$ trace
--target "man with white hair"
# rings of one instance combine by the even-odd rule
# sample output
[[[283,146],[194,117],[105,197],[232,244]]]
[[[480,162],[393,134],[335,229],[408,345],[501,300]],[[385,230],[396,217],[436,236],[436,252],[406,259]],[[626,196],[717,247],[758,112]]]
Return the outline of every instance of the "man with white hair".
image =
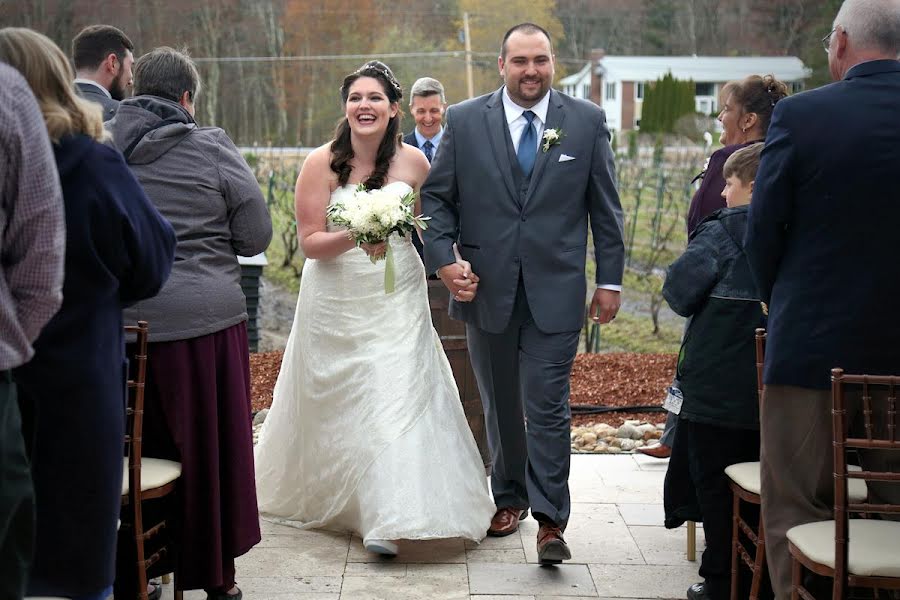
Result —
[[[423,152],[430,163],[433,159],[441,140],[443,133],[443,117],[447,106],[443,85],[436,79],[429,77],[423,77],[414,82],[410,92],[410,111],[416,123],[415,129],[404,137],[404,142],[418,148]],[[423,253],[422,244],[415,234],[412,238],[415,246],[421,257]]]
[[[835,83],[781,100],[775,108],[759,170],[755,180],[745,249],[761,296],[770,308],[761,415],[762,511],[766,532],[766,549],[773,587],[778,598],[788,598],[791,591],[791,566],[786,533],[793,526],[832,518],[834,494],[830,380],[830,370],[838,366],[849,373],[890,374],[900,373],[900,324],[895,303],[900,293],[900,263],[897,259],[896,232],[900,217],[900,187],[895,185],[900,157],[900,60],[900,0],[845,0],[828,35],[823,39]],[[879,450],[859,454],[864,467],[876,470],[896,469],[898,459]],[[897,486],[872,484],[869,491],[873,502],[900,501]]]

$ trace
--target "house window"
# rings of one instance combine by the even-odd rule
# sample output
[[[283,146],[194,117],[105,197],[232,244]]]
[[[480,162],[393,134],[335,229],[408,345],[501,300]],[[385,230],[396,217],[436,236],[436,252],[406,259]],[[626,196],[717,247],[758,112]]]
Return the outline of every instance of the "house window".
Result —
[[[616,100],[616,83],[612,82],[606,84],[605,89],[605,95],[607,100]]]
[[[699,82],[695,84],[695,96],[714,96],[714,84],[709,82]]]
[[[587,83],[582,85],[582,93],[581,98],[587,99],[590,98],[590,83]]]
[[[636,82],[635,87],[635,100],[643,100],[644,98],[645,86],[645,82]]]
[[[791,94],[794,94],[804,90],[804,85],[802,81],[795,81],[790,83]]]

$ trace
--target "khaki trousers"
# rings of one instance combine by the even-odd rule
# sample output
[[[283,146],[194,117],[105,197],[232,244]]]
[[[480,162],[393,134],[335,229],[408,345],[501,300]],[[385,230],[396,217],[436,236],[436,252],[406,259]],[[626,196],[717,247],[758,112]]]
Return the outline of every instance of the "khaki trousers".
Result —
[[[766,534],[767,561],[775,595],[779,600],[791,598],[791,563],[786,532],[796,525],[833,518],[834,493],[831,401],[831,391],[787,386],[767,385],[764,390],[760,416],[761,434],[761,483],[762,513]],[[859,455],[863,468],[875,470],[900,470],[900,453],[887,451],[866,451]],[[885,502],[900,502],[900,485],[869,484],[870,498]],[[846,399],[851,434],[861,432],[861,418],[856,395],[848,393]],[[884,425],[884,405],[875,394],[875,422]]]

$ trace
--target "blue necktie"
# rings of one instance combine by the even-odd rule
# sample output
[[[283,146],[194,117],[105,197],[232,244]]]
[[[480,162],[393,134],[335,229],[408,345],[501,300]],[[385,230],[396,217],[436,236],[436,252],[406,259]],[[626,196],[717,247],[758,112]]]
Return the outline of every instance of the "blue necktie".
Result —
[[[519,164],[523,173],[526,177],[530,176],[535,162],[537,146],[536,135],[533,125],[533,121],[536,115],[533,111],[529,110],[522,113],[527,122],[519,140],[517,155]]]
[[[430,164],[432,162],[433,154],[433,150],[434,146],[430,140],[426,140],[421,148]]]

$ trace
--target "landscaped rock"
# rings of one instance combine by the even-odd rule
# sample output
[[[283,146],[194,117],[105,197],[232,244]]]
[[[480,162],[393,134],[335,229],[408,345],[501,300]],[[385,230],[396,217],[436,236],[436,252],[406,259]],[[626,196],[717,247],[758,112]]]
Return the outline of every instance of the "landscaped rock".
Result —
[[[617,434],[617,429],[608,424],[602,423],[594,427],[594,431],[600,439],[611,437],[615,437]]]
[[[635,441],[631,439],[622,439],[620,443],[620,448],[624,451],[632,451],[635,447]]]
[[[614,446],[609,446],[607,450],[607,453],[612,454],[617,454],[622,453],[622,449],[618,447]]]
[[[253,419],[253,425],[260,425],[264,422],[267,417],[269,410],[268,408],[264,408],[257,412]]]
[[[643,436],[634,425],[627,422],[618,429],[617,437],[621,439],[639,439]]]
[[[581,437],[585,445],[591,445],[591,446],[595,445],[598,439],[596,434],[592,432],[586,432]]]

